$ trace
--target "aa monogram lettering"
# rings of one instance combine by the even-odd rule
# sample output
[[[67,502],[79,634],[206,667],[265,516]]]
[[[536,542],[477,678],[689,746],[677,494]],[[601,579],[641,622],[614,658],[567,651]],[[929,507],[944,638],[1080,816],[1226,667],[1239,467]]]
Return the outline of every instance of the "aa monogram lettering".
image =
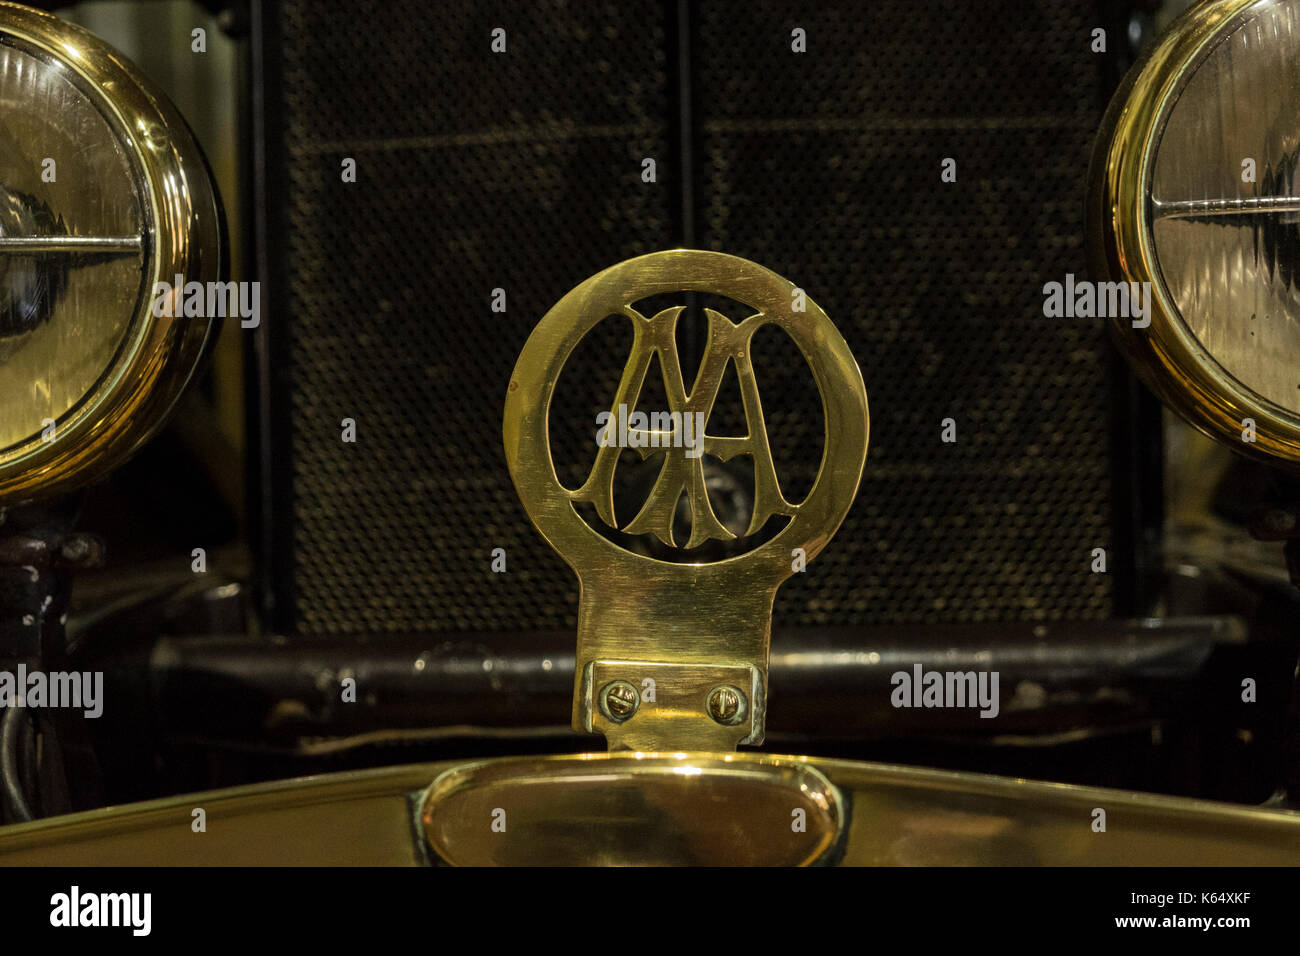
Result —
[[[756,533],[772,515],[794,516],[800,508],[785,499],[776,476],[750,356],[750,342],[755,332],[769,320],[760,312],[736,324],[717,311],[705,308],[709,328],[705,352],[690,394],[686,393],[675,337],[676,324],[685,306],[673,306],[648,319],[629,305],[622,310],[634,323],[634,344],[610,412],[602,414],[606,430],[623,419],[636,406],[652,357],[658,356],[669,408],[667,425],[676,420],[677,428],[660,430],[677,438],[664,453],[664,462],[652,490],[640,512],[622,530],[630,534],[652,534],[670,546],[675,546],[672,527],[678,500],[685,494],[692,510],[691,534],[684,547],[692,549],[711,539],[730,540],[736,537],[717,517],[707,496],[702,455],[706,453],[725,461],[742,454],[753,456],[755,485],[753,512],[746,535]],[[607,526],[619,528],[614,509],[614,476],[620,449],[616,443],[602,444],[590,474],[583,486],[570,494],[574,501],[590,503]],[[748,434],[739,437],[706,435],[704,429],[729,363],[734,364],[740,387]],[[627,443],[645,458],[665,446]],[[689,421],[693,434],[689,446],[685,441]]]

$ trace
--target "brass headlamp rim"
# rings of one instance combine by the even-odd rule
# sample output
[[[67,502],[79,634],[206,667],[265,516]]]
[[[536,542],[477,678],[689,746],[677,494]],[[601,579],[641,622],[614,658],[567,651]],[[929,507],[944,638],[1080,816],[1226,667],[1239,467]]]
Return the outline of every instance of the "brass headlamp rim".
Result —
[[[142,278],[135,309],[114,359],[87,394],[55,422],[56,439],[46,442],[39,433],[0,452],[0,503],[8,504],[63,493],[98,478],[126,459],[159,429],[197,370],[221,326],[216,318],[154,317],[151,289],[180,275],[190,282],[220,278],[224,268],[224,228],[219,201],[205,161],[187,125],[176,109],[130,61],[90,32],[50,14],[9,3],[0,3],[0,38],[47,62],[57,62],[76,77],[77,86],[93,101],[127,152],[142,198]]]
[[[1155,157],[1164,126],[1188,79],[1215,47],[1233,32],[1261,0],[1212,0],[1188,10],[1169,29],[1145,59],[1134,65],[1114,96],[1099,133],[1090,174],[1089,243],[1094,270],[1113,279],[1151,283],[1150,326],[1135,329],[1128,317],[1113,317],[1109,324],[1114,338],[1142,381],[1166,404],[1204,434],[1250,456],[1300,466],[1300,416],[1272,403],[1227,372],[1197,340],[1182,318],[1160,274],[1151,230],[1150,197]],[[1244,418],[1256,421],[1256,443],[1241,441]]]

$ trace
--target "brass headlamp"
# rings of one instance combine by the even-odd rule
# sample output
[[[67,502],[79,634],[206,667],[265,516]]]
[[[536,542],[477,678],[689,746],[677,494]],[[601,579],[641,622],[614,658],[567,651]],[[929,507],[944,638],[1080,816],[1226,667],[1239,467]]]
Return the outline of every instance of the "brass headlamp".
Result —
[[[1094,159],[1089,213],[1093,260],[1098,271],[1112,279],[1149,286],[1150,316],[1140,321],[1121,314],[1111,326],[1140,377],[1170,406],[1205,433],[1246,454],[1300,466],[1300,330],[1300,184],[1297,180],[1300,132],[1295,90],[1300,87],[1300,4],[1293,0],[1213,0],[1195,6],[1168,30],[1142,64],[1132,70],[1111,104]]]
[[[157,430],[192,377],[219,324],[214,317],[155,315],[155,287],[183,275],[188,283],[215,280],[222,274],[222,219],[218,200],[201,153],[176,109],[131,63],[94,35],[59,18],[12,4],[0,4],[0,505],[66,492],[110,471]]]

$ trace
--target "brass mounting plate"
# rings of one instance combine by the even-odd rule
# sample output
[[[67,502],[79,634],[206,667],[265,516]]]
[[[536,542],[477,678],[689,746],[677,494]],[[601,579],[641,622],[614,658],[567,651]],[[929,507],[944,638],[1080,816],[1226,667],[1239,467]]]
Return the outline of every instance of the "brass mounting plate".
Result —
[[[738,745],[760,742],[765,706],[764,682],[753,665],[674,664],[657,662],[600,660],[587,663],[580,696],[583,730],[604,734],[611,750],[653,751],[665,736],[677,742],[684,750],[733,751]],[[628,681],[641,695],[637,710],[624,721],[615,721],[602,712],[595,699],[604,686],[618,680]],[[745,696],[740,722],[732,725],[719,723],[707,713],[707,698],[716,687],[737,687]]]

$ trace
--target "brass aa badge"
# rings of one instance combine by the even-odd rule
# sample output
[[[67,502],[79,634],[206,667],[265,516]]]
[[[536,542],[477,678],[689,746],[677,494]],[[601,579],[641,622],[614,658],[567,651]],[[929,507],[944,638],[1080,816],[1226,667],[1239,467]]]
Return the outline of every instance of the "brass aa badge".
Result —
[[[535,526],[577,573],[581,589],[572,722],[576,730],[604,734],[612,748],[644,751],[727,750],[763,742],[771,616],[775,591],[784,580],[823,549],[843,520],[856,493],[866,457],[869,423],[866,393],[860,371],[844,340],[824,312],[787,280],[747,260],[715,252],[673,249],[628,260],[593,276],[567,294],[538,324],[524,346],[509,384],[504,417],[504,448],[515,487]],[[775,514],[789,519],[777,534],[742,555],[711,563],[669,563],[626,550],[588,524],[574,506],[588,503],[605,523],[626,532],[652,534],[671,546],[673,513],[683,494],[691,510],[690,548],[711,537],[733,537],[717,520],[706,493],[704,458],[681,441],[657,441],[663,464],[640,512],[620,526],[614,508],[613,481],[620,448],[600,447],[590,475],[580,488],[566,488],[558,478],[548,438],[548,413],[559,374],[576,346],[599,322],[620,315],[633,320],[632,355],[609,357],[625,363],[610,415],[635,408],[653,355],[657,355],[669,407],[665,416],[679,429],[707,422],[728,364],[735,367],[748,431],[743,437],[702,435],[702,452],[725,460],[743,454],[754,460],[753,533]],[[773,324],[787,333],[805,357],[820,392],[825,423],[824,453],[817,478],[803,502],[788,502],[781,490],[768,442],[749,346],[756,330]],[[708,340],[695,382],[686,392],[674,332],[684,305],[643,316],[633,305],[652,296],[691,293],[721,294],[753,311],[739,323],[708,309]]]

